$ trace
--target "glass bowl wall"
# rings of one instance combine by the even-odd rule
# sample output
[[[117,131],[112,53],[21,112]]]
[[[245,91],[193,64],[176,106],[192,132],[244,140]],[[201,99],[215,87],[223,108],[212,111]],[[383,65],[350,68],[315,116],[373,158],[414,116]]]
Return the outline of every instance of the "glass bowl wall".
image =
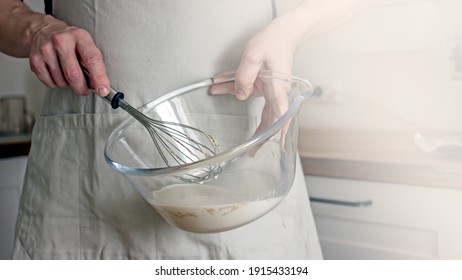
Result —
[[[108,138],[105,148],[105,159],[110,166],[124,175],[150,205],[152,205],[168,223],[186,231],[204,233],[218,232],[232,229],[249,223],[269,212],[280,203],[290,190],[294,179],[297,151],[298,129],[298,112],[301,104],[312,92],[312,87],[308,81],[295,77],[289,77],[261,69],[255,84],[256,95],[244,101],[237,100],[232,94],[210,95],[210,88],[233,89],[234,73],[214,79],[206,79],[171,92],[143,106],[139,109],[150,117],[159,120],[186,124],[204,131],[213,136],[221,151],[215,155],[199,161],[175,166],[166,166],[160,157],[147,130],[133,118],[129,118],[116,128]],[[199,181],[190,179],[197,174],[203,175],[205,171],[211,175]]]

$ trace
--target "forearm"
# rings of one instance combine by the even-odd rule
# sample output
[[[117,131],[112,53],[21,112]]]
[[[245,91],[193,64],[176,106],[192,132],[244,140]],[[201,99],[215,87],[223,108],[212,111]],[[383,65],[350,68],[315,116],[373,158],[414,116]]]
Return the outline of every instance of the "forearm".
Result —
[[[31,11],[25,4],[18,0],[0,0],[0,52],[17,57],[28,57],[33,36],[42,28],[46,26],[51,21],[55,21],[57,20],[49,16]]]

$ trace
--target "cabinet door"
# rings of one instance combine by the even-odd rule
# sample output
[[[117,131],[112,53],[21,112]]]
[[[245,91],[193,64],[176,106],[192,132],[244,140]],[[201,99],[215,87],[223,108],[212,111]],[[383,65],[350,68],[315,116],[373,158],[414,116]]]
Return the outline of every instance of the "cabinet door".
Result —
[[[13,157],[15,158],[1,159],[0,162],[0,259],[9,259],[13,248],[14,232],[20,197],[27,161],[27,157]]]
[[[332,178],[307,176],[306,180],[312,203],[312,207],[325,259],[462,259],[462,202],[462,190],[454,189],[435,188]]]

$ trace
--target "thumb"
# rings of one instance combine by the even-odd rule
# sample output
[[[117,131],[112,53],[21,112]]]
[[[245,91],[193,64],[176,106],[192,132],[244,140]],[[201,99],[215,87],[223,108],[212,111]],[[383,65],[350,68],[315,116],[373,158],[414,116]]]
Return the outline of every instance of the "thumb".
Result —
[[[252,93],[254,89],[254,84],[259,72],[261,67],[260,63],[255,62],[256,60],[246,58],[246,56],[244,56],[236,72],[235,81],[235,91],[236,97],[240,100],[244,100],[248,98]]]

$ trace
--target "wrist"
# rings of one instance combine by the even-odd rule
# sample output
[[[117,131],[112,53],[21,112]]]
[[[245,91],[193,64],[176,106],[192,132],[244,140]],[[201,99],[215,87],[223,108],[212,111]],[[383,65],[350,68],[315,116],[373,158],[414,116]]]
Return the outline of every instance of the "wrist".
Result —
[[[15,31],[19,37],[17,41],[17,45],[18,51],[21,56],[28,57],[30,52],[31,47],[35,36],[43,29],[57,20],[51,16],[37,13],[30,12],[21,16],[16,25],[19,28]]]
[[[273,26],[274,30],[278,30],[279,35],[286,43],[286,44],[291,46],[293,51],[294,51],[309,37],[311,24],[309,24],[310,19],[301,9],[297,8],[280,15],[274,19],[268,27]]]
[[[0,51],[12,56],[19,57],[28,57],[34,36],[42,29],[49,25],[59,21],[51,16],[33,12],[27,7],[20,2],[16,2],[5,7],[5,10],[0,15],[0,26],[3,26],[0,30]]]

